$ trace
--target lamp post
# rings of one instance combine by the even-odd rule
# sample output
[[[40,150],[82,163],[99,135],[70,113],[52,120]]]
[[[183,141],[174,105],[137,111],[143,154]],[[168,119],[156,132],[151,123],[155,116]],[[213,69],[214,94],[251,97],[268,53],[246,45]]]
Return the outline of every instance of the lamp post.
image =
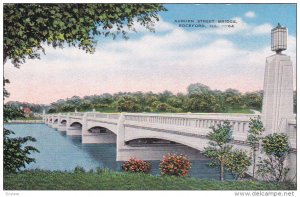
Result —
[[[281,52],[287,49],[287,28],[279,25],[271,30],[271,50],[277,53],[266,58],[266,62],[264,80],[264,92],[263,96],[262,117],[265,129],[265,134],[269,134],[273,133],[282,132],[287,133],[287,122],[293,115],[293,71],[291,57],[281,53]]]

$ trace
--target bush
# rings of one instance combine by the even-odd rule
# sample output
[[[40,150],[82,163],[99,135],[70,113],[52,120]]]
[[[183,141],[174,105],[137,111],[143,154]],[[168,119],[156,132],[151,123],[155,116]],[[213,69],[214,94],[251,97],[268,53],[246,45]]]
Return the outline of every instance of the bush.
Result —
[[[80,166],[76,166],[74,170],[74,173],[85,173],[85,169],[84,168]]]
[[[160,170],[162,175],[170,175],[181,176],[185,176],[187,175],[189,170],[191,167],[191,163],[186,156],[182,155],[183,154],[178,155],[174,154],[168,154],[163,157],[163,161],[160,164]]]
[[[285,167],[285,161],[288,155],[290,147],[289,148],[288,137],[284,134],[273,133],[263,138],[262,143],[263,151],[265,152],[266,156],[264,159],[260,159],[258,166],[258,170],[257,173],[261,176],[267,181],[285,182],[286,176],[289,170],[289,168]]]
[[[122,169],[127,172],[136,172],[149,173],[149,172],[151,168],[151,164],[148,162],[141,160],[136,159],[134,158],[130,158],[129,161],[124,162],[122,166]]]
[[[246,151],[240,150],[234,149],[236,150],[231,151],[226,159],[226,164],[225,164],[229,171],[230,171],[235,174],[235,179],[237,180],[243,178],[248,169],[251,164],[251,157],[249,156],[248,155]]]

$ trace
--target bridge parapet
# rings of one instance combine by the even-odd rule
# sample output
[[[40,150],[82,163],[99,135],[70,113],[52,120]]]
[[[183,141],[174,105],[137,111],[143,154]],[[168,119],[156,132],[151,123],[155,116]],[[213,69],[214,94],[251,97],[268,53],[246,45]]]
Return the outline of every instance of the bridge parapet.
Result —
[[[260,116],[256,114],[238,114],[216,113],[190,113],[168,114],[140,113],[124,113],[125,120],[124,124],[139,127],[158,129],[169,131],[176,131],[189,134],[195,134],[206,135],[210,131],[212,126],[224,123],[225,121],[229,121],[232,126],[233,130],[233,136],[235,140],[244,141],[246,140],[248,133],[250,119]],[[85,113],[88,121],[104,122],[108,123],[117,124],[120,117],[120,113],[111,113],[89,112],[84,113],[82,112],[75,112],[64,115],[60,114],[60,117],[66,118],[70,117],[74,119],[83,119]],[[289,137],[291,146],[292,148],[296,148],[296,118],[287,120],[288,124],[287,133]],[[57,114],[53,114],[49,117],[53,117],[55,120],[59,115]]]
[[[125,124],[133,125],[138,126],[155,127],[160,129],[173,130],[177,130],[183,132],[194,134],[206,135],[211,129],[209,129],[213,126],[224,123],[225,121],[229,121],[233,128],[233,136],[235,140],[244,141],[246,140],[250,119],[258,116],[259,115],[247,114],[209,114],[211,113],[203,114],[145,114],[125,114]]]
[[[86,113],[82,112],[74,112],[69,114],[71,115],[69,116],[82,116]]]

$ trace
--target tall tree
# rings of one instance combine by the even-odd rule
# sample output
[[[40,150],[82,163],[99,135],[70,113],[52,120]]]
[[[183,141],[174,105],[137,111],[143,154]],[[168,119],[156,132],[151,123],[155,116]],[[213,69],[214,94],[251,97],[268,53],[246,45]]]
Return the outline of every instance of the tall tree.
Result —
[[[209,146],[205,148],[205,152],[204,153],[205,155],[213,160],[213,166],[219,166],[220,170],[220,180],[223,181],[224,179],[224,168],[226,164],[227,159],[230,155],[232,150],[232,146],[228,143],[233,139],[232,134],[232,127],[228,121],[226,121],[222,124],[218,124],[217,127],[211,127],[212,129],[213,130],[208,133],[209,142]]]
[[[191,84],[187,87],[188,95],[192,95],[197,94],[207,93],[211,91],[209,87],[203,84],[199,83],[194,83],[196,84]]]
[[[259,143],[262,137],[262,133],[264,130],[263,124],[259,117],[257,118],[251,118],[249,125],[249,129],[247,138],[247,142],[248,142],[252,150],[253,169],[252,174],[253,178],[255,178],[256,162],[256,154],[259,149]]]

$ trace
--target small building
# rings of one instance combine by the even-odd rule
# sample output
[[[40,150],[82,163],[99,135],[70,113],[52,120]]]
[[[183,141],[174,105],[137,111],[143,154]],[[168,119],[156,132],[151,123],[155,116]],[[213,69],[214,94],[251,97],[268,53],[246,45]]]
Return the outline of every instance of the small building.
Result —
[[[24,115],[25,117],[29,117],[32,113],[31,109],[28,107],[24,107],[23,109]]]

